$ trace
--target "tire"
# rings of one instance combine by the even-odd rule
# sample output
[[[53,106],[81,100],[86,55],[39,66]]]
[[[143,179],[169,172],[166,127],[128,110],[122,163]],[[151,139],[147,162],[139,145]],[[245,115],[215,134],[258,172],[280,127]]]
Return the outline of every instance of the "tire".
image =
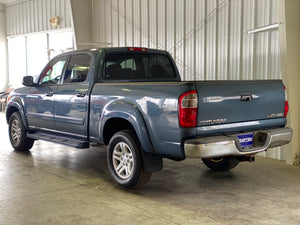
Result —
[[[146,184],[151,177],[151,172],[146,172],[144,168],[142,156],[142,150],[135,136],[130,131],[126,130],[115,133],[111,139],[109,143],[108,148],[107,158],[109,171],[114,181],[119,185],[124,188],[129,189],[135,188]]]
[[[32,147],[34,143],[34,140],[30,138],[27,137],[26,130],[24,124],[20,115],[18,112],[14,112],[11,116],[9,120],[9,136],[11,144],[14,149],[18,151],[29,151]]]
[[[220,158],[202,159],[203,163],[209,168],[214,171],[226,171],[234,168],[238,165],[240,161],[235,158],[231,157],[225,157],[221,158],[220,156]]]

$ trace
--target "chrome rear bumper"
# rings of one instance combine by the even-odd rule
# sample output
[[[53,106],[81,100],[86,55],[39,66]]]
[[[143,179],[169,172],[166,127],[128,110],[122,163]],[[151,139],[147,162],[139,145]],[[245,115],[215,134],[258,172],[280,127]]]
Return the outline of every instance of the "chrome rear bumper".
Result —
[[[269,148],[281,146],[287,144],[291,141],[293,133],[292,129],[288,127],[284,128],[280,128],[276,129],[255,131],[254,134],[253,146],[247,148],[243,148],[240,144],[239,140],[237,135],[206,137],[191,139],[185,141],[184,146],[185,154],[187,158],[211,158],[229,156],[238,156],[253,155],[264,151]]]

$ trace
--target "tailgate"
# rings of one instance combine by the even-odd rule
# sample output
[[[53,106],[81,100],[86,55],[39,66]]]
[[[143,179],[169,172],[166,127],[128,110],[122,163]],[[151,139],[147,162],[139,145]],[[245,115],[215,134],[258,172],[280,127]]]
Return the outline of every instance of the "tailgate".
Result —
[[[285,96],[284,87],[281,80],[263,81],[229,81],[195,82],[198,94],[199,101],[198,102],[198,127],[213,125],[234,123],[263,120],[283,118],[284,116]]]

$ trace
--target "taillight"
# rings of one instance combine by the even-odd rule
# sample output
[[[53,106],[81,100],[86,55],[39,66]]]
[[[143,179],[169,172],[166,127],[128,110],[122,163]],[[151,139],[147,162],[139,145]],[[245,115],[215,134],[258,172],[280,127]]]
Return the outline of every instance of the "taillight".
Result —
[[[286,118],[289,110],[288,98],[287,95],[286,88],[284,85],[285,97],[285,101],[284,114],[284,118]]]
[[[180,96],[179,101],[179,123],[181,127],[196,127],[197,125],[197,119],[198,103],[198,99],[197,92],[195,91],[189,91]]]

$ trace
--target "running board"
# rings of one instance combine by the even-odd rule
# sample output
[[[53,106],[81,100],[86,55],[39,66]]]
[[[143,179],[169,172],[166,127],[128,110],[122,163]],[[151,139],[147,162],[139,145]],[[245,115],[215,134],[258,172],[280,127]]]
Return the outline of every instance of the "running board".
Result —
[[[58,135],[41,132],[35,132],[33,133],[27,133],[27,137],[38,140],[42,140],[60,144],[69,146],[82,149],[83,148],[89,148],[89,142],[86,140],[78,138],[62,136],[58,136]]]

